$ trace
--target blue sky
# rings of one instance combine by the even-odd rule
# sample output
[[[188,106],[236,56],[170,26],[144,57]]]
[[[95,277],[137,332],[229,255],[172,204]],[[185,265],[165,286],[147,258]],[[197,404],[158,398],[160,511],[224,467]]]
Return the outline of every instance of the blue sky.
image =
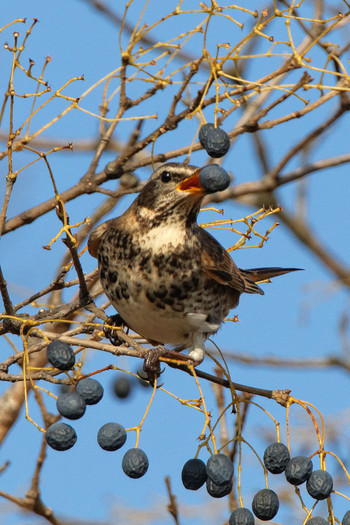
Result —
[[[203,417],[162,392],[157,393],[141,434],[140,446],[148,455],[151,464],[147,475],[138,480],[128,479],[121,470],[121,460],[126,447],[115,453],[103,452],[96,443],[96,434],[101,425],[114,420],[129,428],[140,422],[151,392],[137,387],[131,397],[123,402],[112,395],[113,371],[98,375],[106,391],[100,405],[89,407],[85,417],[74,423],[79,439],[74,448],[64,453],[49,450],[41,481],[42,498],[58,515],[75,519],[129,523],[124,510],[130,508],[153,523],[171,524],[173,519],[166,513],[167,498],[164,477],[169,474],[179,504],[181,524],[220,523],[229,517],[227,502],[210,500],[204,488],[195,493],[186,491],[181,485],[181,469],[184,462],[195,454],[198,444],[197,438],[203,426]],[[239,267],[276,266],[294,266],[305,270],[275,279],[273,284],[262,285],[266,296],[244,295],[238,309],[239,323],[227,323],[214,338],[222,350],[262,357],[271,356],[293,359],[343,355],[338,323],[349,307],[349,294],[334,281],[334,276],[281,223],[262,249],[242,250],[232,255]],[[24,34],[32,17],[40,19],[27,44],[24,56],[35,60],[37,74],[46,56],[53,57],[45,75],[52,89],[57,89],[69,79],[84,74],[85,82],[75,82],[66,92],[75,97],[120,64],[118,33],[114,24],[83,2],[19,0],[2,5],[2,25],[18,17],[28,17],[26,25],[15,25],[0,34],[0,47],[11,38],[14,28]],[[338,443],[345,462],[350,460],[344,443],[350,438],[347,420],[349,377],[342,369],[278,368],[229,361],[233,381],[265,388],[290,388],[295,397],[315,404],[332,426],[335,416],[342,427]],[[59,229],[56,215],[52,212],[34,223],[3,237],[0,246],[1,262],[13,301],[17,302],[49,283],[64,252],[64,246],[59,240],[49,252],[42,249]],[[310,175],[306,186],[310,224],[315,234],[345,266],[350,258],[348,216],[350,193],[347,165]],[[2,462],[10,458],[11,464],[0,478],[0,489],[21,496],[28,489],[42,435],[25,419],[23,412],[2,447]],[[263,132],[262,137],[269,145],[270,164],[274,165],[286,151],[336,107],[335,99],[326,109],[322,108],[305,117]],[[23,172],[15,186],[8,213],[10,217],[54,195],[46,169],[38,163]],[[250,134],[239,137],[224,160],[224,167],[233,174],[237,183],[260,178]],[[66,189],[87,170],[93,154],[75,151],[50,156],[50,162],[60,192]],[[74,111],[48,130],[44,137],[73,141],[97,136],[98,120],[79,111]],[[310,153],[309,162],[349,152],[348,118],[347,114],[322,139]],[[291,409],[291,446],[293,455],[313,453],[317,448],[315,436],[303,410]],[[273,424],[266,414],[252,405],[248,417],[246,437],[259,454],[276,435]],[[252,494],[264,486],[263,471],[246,447],[243,452],[243,500],[249,506]],[[192,379],[168,368],[162,377],[164,388],[184,399],[197,398],[199,393]],[[155,153],[185,146],[192,140],[198,125],[198,121],[187,121],[181,128],[164,136],[155,146]],[[112,364],[134,371],[139,365],[138,360],[123,358],[113,361],[110,355],[89,351],[85,373]],[[98,194],[84,197],[66,206],[72,223],[90,216],[104,197]],[[0,507],[7,525],[42,523],[18,512],[2,500]],[[214,50],[217,41],[232,43],[242,35],[237,28],[223,23],[222,32],[209,34],[209,43]],[[291,184],[276,193],[281,205],[291,212],[295,210],[296,184]],[[271,401],[254,398],[281,423],[281,435],[285,437],[285,410]],[[238,203],[225,203],[225,218],[240,218],[255,210]],[[7,86],[10,56],[2,51],[0,83],[2,91]],[[84,107],[96,113],[101,99],[101,89],[96,89],[84,102]],[[218,414],[210,384],[201,383],[214,420]],[[176,34],[190,27],[193,20],[173,19],[171,29]],[[151,1],[146,17],[149,23],[161,12],[161,2]],[[233,233],[219,232],[214,235],[227,247],[237,240]],[[25,99],[19,101],[15,121],[20,124],[28,106]],[[334,505],[340,518],[348,506],[342,498],[334,496]],[[86,253],[81,259],[85,271],[93,270],[95,262]],[[270,485],[277,490],[287,489],[284,479],[273,477]],[[149,106],[148,111],[161,113],[168,96],[162,93],[157,108]],[[19,75],[15,85],[20,92],[28,90],[28,80]],[[16,158],[16,169],[33,159],[28,152]],[[193,154],[192,163],[205,164],[207,156],[202,151]],[[56,114],[60,103],[55,103],[42,116],[45,121]],[[214,212],[201,212],[199,223],[217,219]],[[121,213],[132,200],[132,196],[124,199],[112,216]],[[254,78],[262,76],[265,66],[258,61],[258,70],[247,71]],[[102,157],[99,170],[115,156],[108,151]],[[30,402],[30,416],[41,420],[35,403]],[[289,100],[286,111],[302,108],[301,103]],[[6,164],[2,161],[0,189],[3,194]],[[299,156],[286,167],[286,172],[302,164]],[[126,448],[135,446],[135,433],[129,432]],[[329,460],[327,464],[331,473],[338,473],[335,462]],[[131,125],[121,126],[119,138],[123,139]],[[235,126],[235,116],[224,123],[224,129]],[[262,233],[272,224],[268,218],[258,230]],[[212,363],[208,358],[201,368],[212,372]],[[3,340],[0,344],[3,354],[9,354],[8,344]],[[287,513],[287,506],[277,515],[281,524]],[[328,434],[330,450],[334,446],[331,429]],[[213,120],[212,106],[206,113],[207,120]],[[150,175],[144,168],[138,174],[144,179]],[[231,435],[234,428],[234,416],[228,422]],[[54,402],[48,398],[48,406],[54,411]],[[208,454],[203,450],[200,456],[205,462]],[[293,524],[302,523],[301,517],[295,517]],[[136,2],[131,16],[141,7]],[[320,514],[326,515],[325,506],[320,506]],[[315,97],[315,92],[307,92],[304,96]],[[113,189],[116,185],[112,182],[104,186]],[[9,385],[0,384],[1,393]],[[159,27],[154,36],[162,37]],[[122,8],[109,4],[121,13]],[[198,511],[205,508],[205,516]]]

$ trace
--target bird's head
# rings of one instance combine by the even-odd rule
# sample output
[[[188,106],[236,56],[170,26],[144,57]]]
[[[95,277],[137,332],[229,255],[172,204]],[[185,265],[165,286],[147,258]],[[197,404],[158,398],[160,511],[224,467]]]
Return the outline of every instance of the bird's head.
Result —
[[[208,193],[200,183],[199,178],[200,167],[178,163],[167,163],[156,169],[146,184],[133,204],[134,210],[139,218],[156,223],[167,221],[195,221],[199,211],[202,199]]]

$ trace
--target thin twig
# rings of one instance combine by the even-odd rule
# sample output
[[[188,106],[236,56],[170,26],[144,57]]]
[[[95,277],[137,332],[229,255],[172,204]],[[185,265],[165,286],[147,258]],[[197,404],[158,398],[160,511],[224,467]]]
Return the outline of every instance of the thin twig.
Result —
[[[7,284],[4,278],[1,267],[0,265],[0,290],[2,297],[5,309],[6,314],[9,315],[13,315],[15,311],[12,304],[7,288]]]
[[[249,393],[272,399],[276,400],[285,407],[288,400],[289,395],[291,391],[289,389],[281,390],[270,390],[258,388],[240,384],[233,382],[230,383],[227,379],[221,378],[200,370],[196,368],[196,375],[201,378],[206,380],[223,386],[226,388],[230,389],[232,384],[236,390]],[[190,375],[193,375],[190,369],[185,365],[172,364],[168,362],[169,366],[180,369]]]
[[[169,512],[174,519],[175,525],[180,525],[178,509],[176,498],[172,491],[170,477],[166,475],[165,480],[165,481],[169,498],[169,503],[167,506],[167,508]]]

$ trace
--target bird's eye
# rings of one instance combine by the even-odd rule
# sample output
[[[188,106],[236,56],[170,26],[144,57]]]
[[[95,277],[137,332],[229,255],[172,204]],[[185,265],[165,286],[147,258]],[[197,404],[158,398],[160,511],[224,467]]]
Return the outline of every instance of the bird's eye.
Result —
[[[171,176],[169,172],[165,171],[163,173],[162,171],[161,178],[162,182],[166,183],[170,181],[171,180]]]

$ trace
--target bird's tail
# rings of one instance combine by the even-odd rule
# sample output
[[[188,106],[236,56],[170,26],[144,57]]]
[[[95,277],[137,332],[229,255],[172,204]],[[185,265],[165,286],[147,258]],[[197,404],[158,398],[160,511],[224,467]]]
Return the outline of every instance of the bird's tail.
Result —
[[[270,267],[263,268],[257,268],[240,270],[242,274],[255,283],[270,282],[270,279],[287,273],[302,270],[299,268],[292,268]]]

